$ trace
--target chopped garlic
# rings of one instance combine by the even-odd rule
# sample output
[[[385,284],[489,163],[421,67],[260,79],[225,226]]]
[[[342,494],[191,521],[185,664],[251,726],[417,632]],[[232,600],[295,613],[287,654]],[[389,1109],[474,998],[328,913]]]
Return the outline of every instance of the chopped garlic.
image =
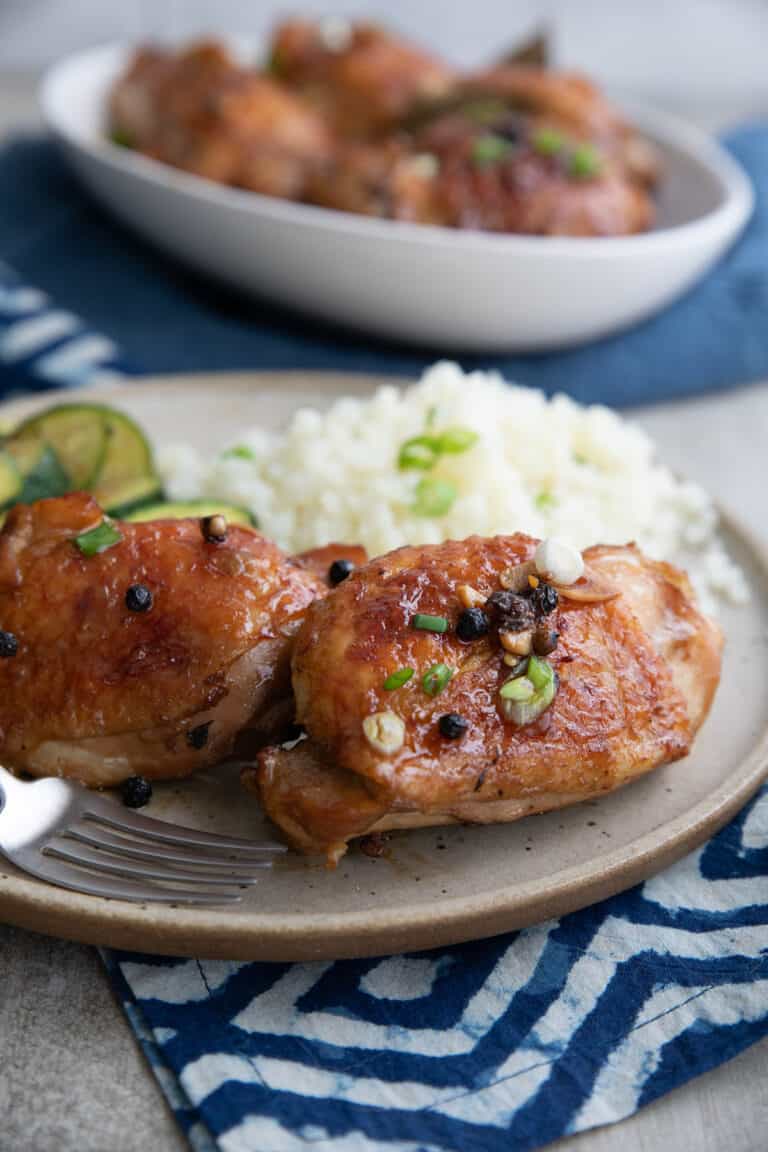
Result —
[[[405,736],[405,725],[403,719],[390,710],[368,715],[363,721],[363,729],[367,740],[372,747],[383,754],[390,754],[396,752],[403,745]]]
[[[584,573],[584,563],[581,553],[568,542],[550,536],[537,546],[534,558],[536,569],[539,575],[557,585],[569,585],[575,583]]]

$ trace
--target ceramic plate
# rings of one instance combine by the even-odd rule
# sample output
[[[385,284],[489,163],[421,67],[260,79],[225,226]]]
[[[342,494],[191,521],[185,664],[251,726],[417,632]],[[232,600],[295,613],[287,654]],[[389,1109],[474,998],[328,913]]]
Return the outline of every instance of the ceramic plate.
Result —
[[[658,771],[601,800],[506,825],[422,830],[392,835],[387,856],[373,861],[353,849],[334,873],[292,854],[235,908],[210,911],[131,904],[78,895],[37,882],[6,865],[0,877],[0,918],[27,928],[102,945],[171,954],[287,961],[372,955],[427,948],[495,934],[568,912],[617,892],[663,868],[713,834],[750,797],[768,771],[768,568],[756,545],[732,525],[725,532],[729,549],[748,574],[754,596],[748,608],[723,610],[723,622],[728,638],[722,682],[711,714],[689,758]],[[194,377],[116,388],[100,397],[125,408],[159,441],[184,439],[213,450],[247,424],[280,425],[298,404],[325,405],[342,393],[364,394],[375,384],[369,377],[276,375]],[[259,838],[268,832],[255,802],[240,790],[236,772],[223,766],[185,781],[156,786],[150,814],[206,829]],[[0,408],[0,419],[15,418],[52,401],[52,395]]]
[[[218,185],[112,145],[106,138],[106,99],[111,85],[124,66],[131,49],[115,45],[82,52],[56,65],[40,89],[43,115],[81,181],[119,218],[173,256],[238,289],[358,329],[447,349],[545,349],[592,339],[635,322],[663,307],[700,278],[736,237],[751,213],[753,196],[749,181],[739,166],[714,140],[666,115],[632,107],[627,114],[657,143],[663,164],[656,229],[641,236],[593,239],[504,235],[440,228],[376,219],[294,203]]]

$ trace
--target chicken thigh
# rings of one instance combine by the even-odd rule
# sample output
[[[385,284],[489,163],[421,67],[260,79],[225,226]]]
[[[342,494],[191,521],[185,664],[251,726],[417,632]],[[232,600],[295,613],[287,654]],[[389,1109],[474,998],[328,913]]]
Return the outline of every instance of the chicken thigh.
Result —
[[[98,504],[84,493],[14,507],[0,535],[0,695],[0,757],[6,766],[38,776],[70,776],[92,786],[111,786],[136,773],[151,778],[181,777],[228,754],[239,731],[254,725],[289,691],[289,659],[294,636],[309,603],[324,589],[320,581],[254,530],[232,525],[224,527],[198,520],[165,520],[135,524],[106,521]]]
[[[244,770],[245,785],[259,789],[266,811],[296,847],[337,860],[349,839],[374,830],[446,823],[507,821],[606,793],[661,764],[685,756],[710,705],[719,678],[722,637],[717,627],[698,611],[687,577],[675,568],[646,559],[635,546],[590,548],[584,553],[585,573],[569,586],[552,587],[534,568],[535,539],[517,535],[400,549],[359,568],[345,583],[311,606],[297,638],[292,665],[298,718],[310,738],[261,752],[258,768]]]

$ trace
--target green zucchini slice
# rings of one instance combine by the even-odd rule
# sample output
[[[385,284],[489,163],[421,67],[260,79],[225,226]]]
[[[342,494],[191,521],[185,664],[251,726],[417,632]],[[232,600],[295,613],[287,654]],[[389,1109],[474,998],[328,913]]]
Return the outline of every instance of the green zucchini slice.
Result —
[[[184,502],[158,502],[145,505],[132,511],[123,518],[130,522],[142,522],[165,519],[202,518],[219,514],[224,515],[229,523],[249,527],[255,526],[255,520],[247,510],[237,505],[231,505],[221,502],[200,500]]]

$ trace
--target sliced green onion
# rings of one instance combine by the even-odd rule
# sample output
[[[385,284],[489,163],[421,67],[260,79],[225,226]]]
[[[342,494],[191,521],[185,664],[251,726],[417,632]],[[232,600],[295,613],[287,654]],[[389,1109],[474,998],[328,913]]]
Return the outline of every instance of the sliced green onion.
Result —
[[[531,143],[535,151],[544,156],[552,156],[558,154],[563,148],[565,143],[561,134],[551,129],[541,129],[532,136]]]
[[[558,678],[551,664],[547,661],[532,655],[529,660],[527,674],[509,680],[500,688],[501,706],[504,717],[519,726],[530,723],[539,718],[553,702],[558,688]]]
[[[536,690],[532,681],[526,676],[519,676],[506,681],[500,690],[500,695],[503,700],[508,700],[518,702],[526,702],[532,699]]]
[[[241,444],[230,447],[222,453],[222,459],[235,458],[247,460],[251,460],[255,459],[255,452],[247,445]]]
[[[462,426],[454,426],[446,429],[437,436],[439,452],[446,454],[460,454],[468,450],[475,445],[479,438],[478,433],[470,428]]]
[[[398,468],[401,470],[416,469],[425,471],[431,469],[437,461],[439,450],[435,436],[420,435],[406,440],[400,448],[398,458]]]
[[[412,509],[418,516],[433,517],[439,517],[445,515],[450,510],[458,495],[456,487],[449,481],[434,477],[424,477],[417,485]]]
[[[117,530],[112,522],[105,518],[96,528],[75,537],[74,542],[82,554],[86,556],[93,556],[103,552],[120,542],[123,538],[121,533]]]
[[[109,138],[113,144],[119,147],[128,148],[133,148],[132,140],[128,133],[121,129],[115,128],[110,134]]]
[[[417,613],[412,617],[411,624],[414,629],[427,631],[444,634],[448,629],[448,621],[445,617],[421,613]]]
[[[392,673],[385,679],[383,686],[385,690],[392,691],[402,686],[410,680],[414,674],[414,669],[410,667],[404,667]]]
[[[602,167],[602,162],[599,155],[592,146],[585,144],[576,148],[571,155],[568,168],[570,176],[577,179],[588,179],[599,175]]]
[[[546,511],[557,506],[557,499],[552,493],[546,490],[542,490],[536,495],[535,500],[536,507],[542,511]]]
[[[453,675],[453,669],[442,663],[439,663],[429,668],[422,678],[422,686],[424,690],[429,696],[434,697],[440,694],[450,681]]]
[[[541,691],[545,689],[554,678],[554,670],[551,664],[546,660],[535,655],[531,655],[529,659],[528,668],[526,673],[527,677],[533,684],[537,691]]]
[[[484,167],[495,164],[504,159],[511,149],[510,143],[503,138],[493,134],[487,134],[475,139],[472,148],[472,160],[477,164]]]

